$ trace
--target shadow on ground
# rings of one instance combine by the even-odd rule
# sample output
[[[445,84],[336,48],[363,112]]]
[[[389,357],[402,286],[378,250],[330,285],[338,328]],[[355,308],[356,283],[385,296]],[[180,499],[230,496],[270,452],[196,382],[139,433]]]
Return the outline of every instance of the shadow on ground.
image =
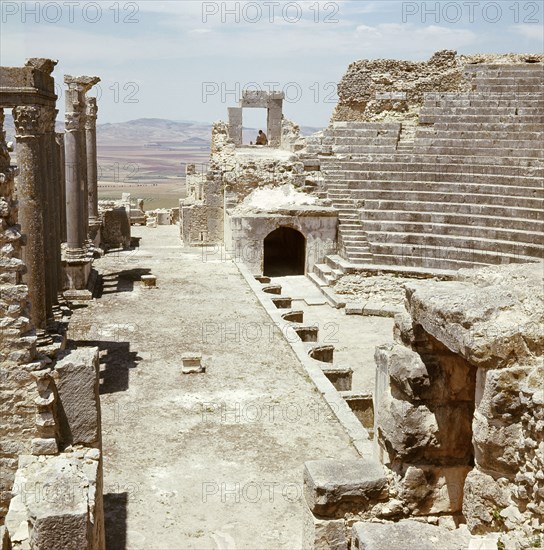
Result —
[[[132,292],[134,289],[134,283],[141,280],[142,275],[150,274],[152,269],[146,268],[135,268],[133,269],[120,271],[103,275],[99,291],[98,290],[97,297],[100,298],[105,294],[109,294],[123,292]]]
[[[124,492],[120,493],[108,493],[104,494],[104,512],[105,528],[106,550],[126,550],[127,536],[126,537],[127,527],[127,515],[128,493]]]

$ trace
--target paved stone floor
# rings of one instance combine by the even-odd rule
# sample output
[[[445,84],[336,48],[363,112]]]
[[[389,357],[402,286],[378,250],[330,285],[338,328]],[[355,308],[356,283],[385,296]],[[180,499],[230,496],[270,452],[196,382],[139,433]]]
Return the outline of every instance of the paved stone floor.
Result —
[[[301,547],[302,522],[302,465],[307,459],[358,457],[339,423],[327,411],[327,407],[279,332],[271,328],[271,322],[233,264],[208,255],[205,263],[200,249],[183,249],[178,239],[178,226],[163,226],[156,229],[133,227],[133,235],[142,238],[137,250],[110,254],[95,263],[104,278],[103,295],[89,306],[73,312],[70,337],[101,349],[103,438],[108,550],[253,549],[296,549]],[[203,352],[206,374],[182,375],[180,356],[185,351]],[[150,272],[158,277],[158,289],[143,289],[139,277]]]

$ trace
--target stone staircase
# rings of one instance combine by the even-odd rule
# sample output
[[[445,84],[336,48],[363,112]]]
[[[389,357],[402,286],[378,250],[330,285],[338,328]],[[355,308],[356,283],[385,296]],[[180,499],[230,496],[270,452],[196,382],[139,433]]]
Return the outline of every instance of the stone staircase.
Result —
[[[347,186],[346,182],[339,178],[341,171],[340,163],[336,160],[323,160],[321,166],[324,177],[327,182],[328,198],[332,201],[332,205],[338,210],[339,227],[338,232],[338,247],[346,258],[355,263],[364,263],[372,260],[367,239],[359,217],[358,206]]]
[[[339,212],[339,252],[351,266],[402,266],[408,269],[447,270],[502,263],[534,261],[543,258],[544,212],[544,113],[543,66],[539,64],[517,65],[477,65],[468,67],[465,72],[472,91],[464,93],[427,93],[416,132],[409,136],[407,127],[401,131],[400,124],[335,123],[324,132],[320,147],[329,149],[326,158],[322,157],[321,166],[327,185],[328,195]],[[315,268],[323,280],[331,281],[339,275],[329,261]]]

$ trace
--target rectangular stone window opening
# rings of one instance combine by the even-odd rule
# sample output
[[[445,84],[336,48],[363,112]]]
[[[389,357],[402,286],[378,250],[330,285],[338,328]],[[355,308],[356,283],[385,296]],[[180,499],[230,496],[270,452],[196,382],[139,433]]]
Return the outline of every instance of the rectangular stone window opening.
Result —
[[[242,111],[243,131],[242,129],[243,145],[256,145],[259,129],[268,137],[268,110],[265,108],[244,108]]]

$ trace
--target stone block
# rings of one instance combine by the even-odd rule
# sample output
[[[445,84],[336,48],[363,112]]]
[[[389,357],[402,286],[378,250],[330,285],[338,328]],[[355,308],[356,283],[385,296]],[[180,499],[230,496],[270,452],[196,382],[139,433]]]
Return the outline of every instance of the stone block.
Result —
[[[145,288],[151,288],[156,287],[156,281],[157,277],[154,275],[143,275],[142,274],[141,279]]]
[[[182,364],[183,362],[182,371],[183,374],[204,373],[206,368],[201,364],[202,356],[200,353],[188,352],[182,355]]]
[[[363,303],[357,302],[347,302],[345,308],[345,314],[348,315],[363,315],[364,305]]]
[[[413,463],[441,463],[445,465],[468,464],[471,459],[472,451],[471,437],[472,433],[472,405],[468,403],[452,403],[443,405],[416,403],[396,398],[387,392],[380,397],[380,402],[376,408],[376,420],[379,443],[388,452],[390,462],[397,460]]]
[[[76,350],[68,350],[60,352],[58,356],[58,361],[55,367],[55,377],[59,399],[57,405],[61,444],[66,445],[80,444],[93,447],[101,447],[101,422],[99,388],[99,371],[98,348],[81,348]]]
[[[31,442],[31,451],[33,455],[56,455],[59,451],[57,442],[55,438],[34,438]]]
[[[464,488],[464,496],[462,509],[469,529],[473,534],[482,534],[492,531],[501,531],[503,520],[492,512],[495,510],[502,510],[506,508],[510,505],[510,492],[508,486],[489,475],[482,472],[475,468],[467,475]]]
[[[130,221],[128,212],[124,207],[120,207],[104,211],[103,214],[102,241],[105,248],[126,248],[130,246],[131,234]]]
[[[323,372],[328,379],[330,381],[337,391],[350,391],[352,388],[352,380],[353,372],[352,368],[348,366],[330,365],[321,366]]]
[[[47,458],[22,455],[20,459],[13,488],[13,495],[5,523],[14,550],[32,549],[41,550],[57,549],[72,550],[104,550],[105,546],[102,497],[102,478],[100,457],[89,455],[83,449]]]
[[[315,515],[334,518],[336,513],[344,509],[352,510],[356,512],[366,509],[370,502],[382,499],[387,489],[387,482],[382,465],[377,462],[369,460],[341,460],[325,459],[306,462],[304,468],[304,495],[310,511]]]
[[[348,541],[346,537],[345,527],[345,523],[343,519],[324,519],[315,517],[306,505],[304,508],[303,543],[302,550],[348,550]]]
[[[421,522],[405,520],[397,523],[357,523],[353,526],[352,547],[357,550],[406,550],[410,549],[425,550],[457,550],[467,547],[470,534],[465,530],[451,531],[447,529]]]
[[[401,482],[402,489],[401,496],[413,515],[433,515],[446,513],[453,514],[461,511],[463,500],[465,477],[472,470],[472,466],[462,466],[442,467],[422,465],[408,467]]]

